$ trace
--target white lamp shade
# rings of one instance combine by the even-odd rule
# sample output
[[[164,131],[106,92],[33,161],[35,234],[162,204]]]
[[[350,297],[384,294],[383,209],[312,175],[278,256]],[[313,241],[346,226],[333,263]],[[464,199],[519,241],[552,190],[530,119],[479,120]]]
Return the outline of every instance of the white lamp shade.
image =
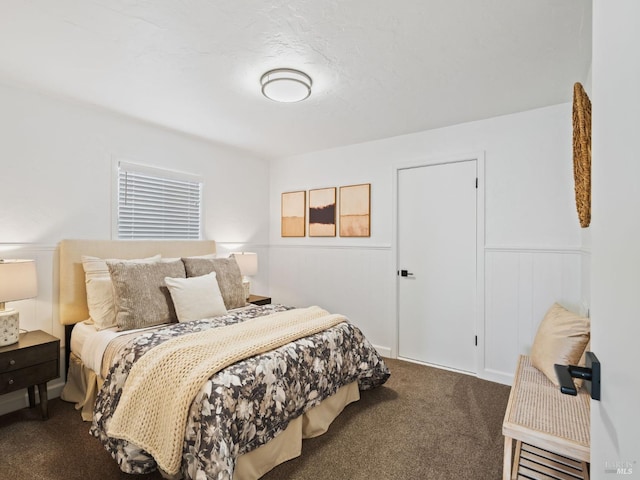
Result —
[[[233,254],[237,262],[241,272],[242,276],[252,276],[257,274],[258,268],[258,259],[256,253],[248,252],[243,252],[239,253],[235,253]]]
[[[35,260],[10,259],[0,259],[0,303],[32,298],[37,295],[37,280]]]

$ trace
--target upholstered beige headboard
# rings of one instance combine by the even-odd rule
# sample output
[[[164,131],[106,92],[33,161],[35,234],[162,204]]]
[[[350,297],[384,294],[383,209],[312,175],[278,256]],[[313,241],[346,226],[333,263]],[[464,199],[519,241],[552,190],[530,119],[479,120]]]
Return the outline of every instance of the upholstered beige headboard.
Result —
[[[71,325],[89,318],[88,308],[86,298],[85,277],[81,260],[81,255],[88,255],[106,259],[111,258],[129,259],[147,257],[160,254],[164,257],[182,257],[207,254],[216,252],[215,241],[174,240],[138,241],[103,240],[62,240],[59,245],[59,313],[60,323],[64,325]]]

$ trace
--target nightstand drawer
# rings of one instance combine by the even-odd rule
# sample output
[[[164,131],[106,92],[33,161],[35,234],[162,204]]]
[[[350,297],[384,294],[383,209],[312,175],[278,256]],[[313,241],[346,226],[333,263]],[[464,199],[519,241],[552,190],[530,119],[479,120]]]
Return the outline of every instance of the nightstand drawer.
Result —
[[[59,353],[59,341],[33,346],[29,348],[19,349],[7,352],[0,356],[0,373],[4,373],[43,363],[52,360],[57,360]]]
[[[15,390],[28,387],[33,385],[42,384],[59,376],[59,367],[58,360],[56,359],[22,369],[0,374],[0,394],[4,394]]]
[[[42,418],[48,419],[48,405],[47,382],[60,376],[60,339],[40,330],[20,333],[18,342],[0,347],[0,395],[24,388],[28,389],[29,406],[34,407],[36,403],[35,386],[38,388]]]

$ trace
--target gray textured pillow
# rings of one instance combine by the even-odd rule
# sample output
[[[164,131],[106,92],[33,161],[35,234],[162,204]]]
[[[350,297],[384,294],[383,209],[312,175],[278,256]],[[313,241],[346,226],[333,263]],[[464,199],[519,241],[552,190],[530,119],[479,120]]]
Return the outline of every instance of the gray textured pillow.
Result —
[[[197,258],[182,258],[186,269],[187,277],[192,277],[204,275],[215,271],[218,283],[225,305],[228,310],[245,306],[246,300],[244,290],[242,283],[242,276],[238,264],[233,256],[228,258],[217,258],[213,259]]]
[[[116,313],[116,324],[122,331],[165,323],[177,322],[177,317],[169,291],[164,281],[165,277],[180,278],[186,278],[184,264],[179,260],[147,264],[137,264],[107,261],[114,289],[114,297]]]

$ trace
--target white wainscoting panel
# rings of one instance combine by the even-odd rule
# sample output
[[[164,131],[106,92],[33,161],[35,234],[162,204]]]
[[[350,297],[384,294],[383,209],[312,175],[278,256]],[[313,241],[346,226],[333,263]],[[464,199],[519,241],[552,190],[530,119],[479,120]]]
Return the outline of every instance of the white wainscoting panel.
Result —
[[[492,247],[485,249],[485,272],[486,277],[485,292],[485,331],[484,378],[508,384],[512,381],[518,356],[522,354],[529,354],[539,323],[550,306],[556,302],[577,313],[583,313],[581,274],[581,251],[577,248],[555,248],[549,249]]]
[[[273,302],[296,306],[318,305],[333,313],[342,313],[361,329],[382,355],[391,356],[395,343],[396,318],[393,291],[395,283],[395,275],[390,246],[371,247],[329,246],[301,246],[273,245],[270,249],[270,293]]]

